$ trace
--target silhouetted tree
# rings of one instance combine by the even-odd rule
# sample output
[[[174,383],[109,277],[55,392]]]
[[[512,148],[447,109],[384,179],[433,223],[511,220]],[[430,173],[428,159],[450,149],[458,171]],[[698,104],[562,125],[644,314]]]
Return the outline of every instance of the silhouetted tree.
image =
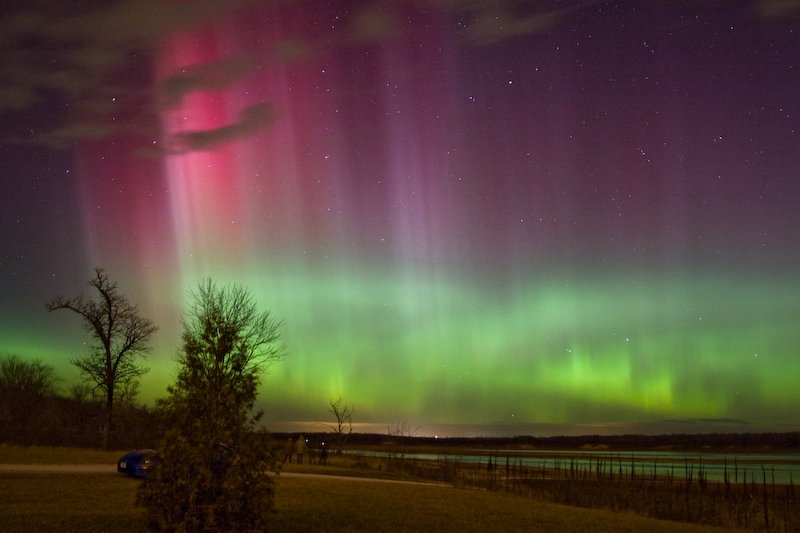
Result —
[[[252,414],[261,372],[284,356],[284,347],[278,344],[280,322],[272,318],[269,312],[258,313],[250,292],[238,285],[221,288],[208,279],[200,284],[185,318],[181,350],[178,357],[180,366],[176,383],[168,388],[169,396],[158,404],[167,430],[159,446],[159,463],[140,488],[137,503],[146,507],[150,528],[164,531],[263,531],[267,529],[269,513],[273,505],[273,487],[267,470],[275,465],[277,456],[269,444],[265,433],[255,431],[255,423],[261,414]]]
[[[342,398],[340,397],[336,400],[330,400],[329,405],[329,412],[335,416],[336,420],[336,425],[330,426],[334,431],[337,445],[337,453],[341,453],[343,446],[352,432],[352,420],[353,406],[342,406]]]
[[[138,362],[150,349],[148,343],[152,335],[158,328],[149,320],[140,315],[137,307],[129,302],[127,298],[119,292],[117,283],[109,281],[107,273],[102,268],[96,268],[94,277],[88,284],[99,292],[98,300],[84,299],[83,295],[67,299],[59,296],[47,304],[47,310],[69,309],[84,319],[84,326],[97,342],[88,354],[73,357],[69,361],[80,369],[85,378],[102,391],[105,397],[105,422],[103,428],[103,447],[108,449],[116,389],[124,390],[148,370]]]
[[[25,432],[31,418],[42,406],[47,397],[53,395],[56,379],[53,367],[38,361],[25,361],[15,355],[9,355],[0,359],[0,425],[4,430],[12,432]]]
[[[73,425],[78,431],[82,433],[84,429],[86,419],[93,408],[99,401],[96,393],[97,389],[85,382],[71,384],[68,390],[68,396],[74,408],[74,421]]]
[[[387,434],[390,438],[398,438],[403,439],[415,436],[418,431],[418,427],[413,428],[408,422],[404,421],[397,421],[391,426],[387,426]]]

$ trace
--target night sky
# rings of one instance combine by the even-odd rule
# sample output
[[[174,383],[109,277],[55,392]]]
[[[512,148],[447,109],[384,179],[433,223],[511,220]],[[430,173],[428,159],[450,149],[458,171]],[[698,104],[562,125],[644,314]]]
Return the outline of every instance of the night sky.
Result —
[[[357,430],[384,432],[402,421],[424,435],[482,435],[799,430],[800,416],[800,1],[508,1],[252,2],[124,0],[74,3],[36,1],[4,3],[0,25],[0,352],[54,365],[64,391],[78,377],[68,358],[87,349],[89,338],[77,317],[45,311],[48,299],[85,292],[95,266],[104,267],[143,314],[159,325],[140,392],[147,404],[162,396],[176,374],[175,357],[189,291],[203,278],[246,285],[263,308],[284,319],[283,338],[290,354],[264,377],[259,402],[270,430],[324,431],[331,398],[353,406]]]

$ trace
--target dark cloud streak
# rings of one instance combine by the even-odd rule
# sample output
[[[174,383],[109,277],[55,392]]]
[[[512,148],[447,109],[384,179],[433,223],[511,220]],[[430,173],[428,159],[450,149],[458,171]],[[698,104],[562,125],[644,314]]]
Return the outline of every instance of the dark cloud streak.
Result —
[[[162,155],[171,155],[197,151],[204,151],[209,150],[220,144],[243,138],[262,128],[272,122],[277,114],[273,106],[269,104],[262,103],[245,108],[238,114],[239,121],[216,128],[206,130],[184,131],[179,132],[167,138],[166,144],[167,148],[162,150],[149,148],[140,150],[140,155],[152,157]]]

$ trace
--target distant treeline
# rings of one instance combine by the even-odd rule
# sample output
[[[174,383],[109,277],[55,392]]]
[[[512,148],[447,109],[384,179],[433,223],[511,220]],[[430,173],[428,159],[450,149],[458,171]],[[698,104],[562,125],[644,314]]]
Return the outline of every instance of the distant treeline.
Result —
[[[744,449],[767,448],[771,450],[800,450],[800,432],[785,432],[781,433],[727,433],[640,435],[635,434],[606,436],[602,435],[539,437],[530,436],[453,438],[443,438],[404,436],[389,436],[385,434],[354,433],[349,436],[348,443],[349,447],[366,445],[401,444],[410,446],[461,447],[480,447],[485,449],[504,448],[570,449],[585,448],[602,448],[626,450],[664,449],[687,450],[716,449]],[[320,442],[331,437],[329,433],[313,433],[304,435],[311,442]],[[298,437],[296,433],[276,433],[272,435],[278,440],[285,440]]]
[[[63,393],[56,385],[59,381],[52,366],[37,360],[29,361],[15,355],[0,356],[0,442],[25,445],[99,447],[103,445],[103,431],[107,421],[107,409],[101,390],[86,383],[74,383]],[[109,442],[110,447],[123,448],[152,446],[157,425],[153,411],[137,401],[138,381],[130,380],[115,390],[115,408],[109,426],[112,431],[112,438]]]
[[[69,398],[54,394],[37,398],[26,405],[15,405],[10,410],[8,402],[0,411],[0,442],[24,445],[89,447],[100,447],[105,414],[104,405],[101,400]],[[150,447],[155,446],[157,425],[154,412],[145,406],[137,404],[120,402],[114,413],[110,447],[118,449]]]

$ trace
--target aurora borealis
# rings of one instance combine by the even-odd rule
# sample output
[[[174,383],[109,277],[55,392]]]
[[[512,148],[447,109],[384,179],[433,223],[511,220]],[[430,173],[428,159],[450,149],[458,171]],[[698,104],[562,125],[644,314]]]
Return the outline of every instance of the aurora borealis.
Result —
[[[44,301],[83,290],[95,266],[103,266],[144,314],[160,326],[142,385],[142,401],[159,398],[175,375],[174,357],[188,292],[202,278],[242,283],[283,322],[288,355],[263,378],[261,400],[270,429],[325,430],[328,401],[341,396],[353,410],[358,429],[381,431],[402,421],[424,433],[456,435],[793,430],[800,429],[800,122],[800,14],[793,2],[570,2],[498,2],[482,8],[469,2],[288,2],[265,8],[261,2],[234,2],[221,13],[205,1],[172,3],[128,0],[58,10],[45,1],[8,10],[0,34],[14,54],[4,54],[0,106],[2,180],[0,258],[0,352],[52,363],[66,384],[77,376],[66,359],[88,340],[79,323],[44,311]]]

